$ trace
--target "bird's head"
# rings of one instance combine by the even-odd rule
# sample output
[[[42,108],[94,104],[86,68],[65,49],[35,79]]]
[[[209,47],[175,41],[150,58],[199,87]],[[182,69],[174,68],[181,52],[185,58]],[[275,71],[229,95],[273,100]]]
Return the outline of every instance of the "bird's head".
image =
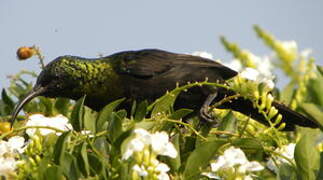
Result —
[[[73,57],[67,56],[63,56],[57,58],[53,61],[47,65],[45,67],[41,72],[38,77],[36,83],[31,91],[16,105],[14,110],[12,114],[11,124],[13,124],[18,114],[21,110],[25,104],[26,104],[34,98],[38,96],[53,97],[66,97],[78,88],[78,82],[76,78],[78,78],[78,76],[74,74],[76,73],[75,68],[77,68],[74,61],[73,62]]]

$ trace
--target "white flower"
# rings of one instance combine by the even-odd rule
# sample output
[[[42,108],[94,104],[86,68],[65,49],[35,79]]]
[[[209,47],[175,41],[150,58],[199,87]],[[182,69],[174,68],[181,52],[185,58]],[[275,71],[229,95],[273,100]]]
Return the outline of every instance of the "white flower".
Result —
[[[294,159],[294,152],[296,145],[295,143],[292,143],[288,144],[289,145],[283,147],[280,152],[282,152],[282,156],[283,155],[288,158],[290,159]],[[283,159],[281,159],[285,162],[287,162],[287,160]]]
[[[125,147],[125,151],[123,154],[123,159],[127,159],[135,152],[139,152],[143,150],[146,146],[151,146],[153,152],[157,155],[161,155],[168,156],[172,158],[174,158],[177,156],[177,152],[175,148],[171,142],[169,142],[169,137],[167,133],[163,132],[157,132],[153,134],[151,134],[147,131],[143,129],[135,129],[134,132],[135,136],[128,142],[127,143]]]
[[[69,123],[68,122],[68,118],[62,115],[58,115],[54,117],[45,117],[44,115],[40,114],[34,114],[30,116],[29,116],[27,121],[26,126],[44,126],[56,128],[65,131],[70,130],[72,129],[72,125]],[[33,136],[37,130],[39,130],[41,135],[45,136],[51,133],[55,133],[55,131],[57,136],[61,135],[62,133],[49,129],[45,128],[30,128],[26,130],[26,132],[27,134],[32,137]]]
[[[312,54],[313,50],[311,49],[305,49],[300,52],[300,56],[304,59],[308,59],[311,54]]]
[[[5,141],[1,140],[0,143],[0,157],[4,156],[9,157],[13,157],[17,154],[15,153],[22,153],[24,150],[23,146],[24,146],[25,142],[24,144],[25,139],[23,137],[17,136],[13,136],[15,137],[11,137],[8,141]]]
[[[222,168],[229,168],[234,166],[237,165],[245,164],[249,162],[246,157],[243,151],[240,149],[232,147],[231,147],[226,150],[225,150],[223,155],[218,157],[218,161],[217,159],[216,163],[211,163],[211,169],[212,171],[216,171]]]
[[[131,156],[132,156],[134,152],[139,152],[143,150],[145,146],[150,144],[151,142],[150,133],[144,129],[135,129],[134,132],[135,136],[127,143],[125,147],[125,151],[123,154],[122,159],[126,160],[127,159]]]
[[[167,173],[170,169],[166,164],[158,162],[155,168],[156,173],[158,174],[157,178],[160,180],[168,180],[170,179]]]
[[[246,177],[245,175],[244,180],[253,180],[255,178],[253,178],[249,175],[247,176]]]
[[[273,76],[271,77],[265,76],[255,69],[251,68],[245,68],[240,74],[241,77],[254,81],[258,82],[259,83],[265,83],[268,87],[272,89],[274,87]]]
[[[162,163],[161,164],[158,160],[154,160],[151,164],[151,166],[147,167],[144,165],[135,164],[132,168],[133,172],[134,171],[140,176],[144,177],[148,176],[149,172],[152,173],[157,174],[157,179],[162,180],[168,180],[170,179],[167,173],[170,169],[166,164]]]
[[[217,174],[216,173],[217,171],[222,170],[238,167],[239,172],[244,174],[248,172],[259,171],[264,169],[264,167],[259,163],[255,161],[249,161],[242,150],[238,148],[231,147],[226,150],[225,150],[223,155],[218,157],[218,158],[215,163],[211,163],[211,172],[206,172],[202,174],[206,176],[214,179],[218,178]]]
[[[159,163],[156,167],[155,171],[156,169],[156,171],[165,173],[169,171],[171,169],[164,163]]]
[[[15,170],[18,163],[14,158],[10,157],[11,158],[6,158],[0,157],[0,176],[7,176],[14,173]]]
[[[9,174],[13,174],[16,167],[18,163],[15,158],[19,154],[17,153],[22,153],[24,150],[23,146],[25,145],[25,140],[23,137],[17,136],[13,136],[15,137],[12,137],[7,141],[0,140],[0,176],[8,176]]]
[[[294,152],[296,144],[295,143],[291,143],[287,145],[280,148],[278,148],[274,151],[282,155],[291,160],[294,160]],[[274,160],[275,158],[275,162],[279,165],[281,165],[283,163],[287,163],[289,162],[285,159],[280,157],[274,156],[267,162],[267,167],[272,170],[276,172],[277,172],[278,168],[274,162],[273,158]]]
[[[268,78],[273,78],[272,69],[273,71],[273,66],[269,57],[268,56],[264,56],[266,57],[260,58],[258,57],[254,59],[254,62],[256,66],[256,68],[259,72],[259,73]]]
[[[260,171],[264,169],[264,168],[259,162],[253,161],[252,162],[248,162],[244,164],[242,164],[240,165],[238,171],[239,169],[239,172],[243,173],[256,171]]]
[[[250,68],[245,68],[240,74],[241,77],[254,81],[258,81],[257,80],[260,74],[256,69]]]
[[[134,165],[132,169],[136,172],[139,174],[137,175],[144,177],[148,175],[148,173],[145,168],[144,166],[140,166],[137,164],[135,165]]]
[[[254,68],[248,67],[242,67],[242,65],[240,61],[236,59],[233,60],[228,63],[224,63],[224,65],[236,71],[240,72],[240,76],[247,79],[258,82],[259,83],[265,83],[268,87],[272,89],[274,87],[274,83],[273,80],[275,76],[272,73],[273,66],[268,56],[262,57],[262,58],[255,55],[249,51],[245,50],[244,51],[248,56],[255,66]]]
[[[205,176],[211,179],[221,179],[221,177],[217,175],[213,172],[203,172],[201,175]]]
[[[126,149],[124,153],[123,154],[122,159],[126,160],[127,159],[135,152],[138,152],[143,150],[145,146],[144,142],[139,139],[133,139],[126,145]]]
[[[297,49],[298,49],[296,41],[280,41],[279,43],[284,50],[285,51],[289,52],[287,53],[297,54]]]
[[[192,55],[197,56],[203,57],[204,58],[213,59],[213,55],[210,53],[203,51],[196,51],[192,53]]]
[[[233,60],[228,63],[224,63],[225,66],[229,67],[229,68],[239,72],[240,70],[241,72],[242,66],[242,65],[240,61],[236,59]]]
[[[136,138],[144,143],[144,144],[149,145],[151,142],[151,134],[147,131],[144,129],[138,128],[140,129],[135,129],[134,131]]]
[[[87,136],[91,138],[95,137],[94,136],[94,134],[89,130],[82,130],[80,133],[83,135]]]
[[[165,132],[158,132],[156,133],[151,135],[151,144],[153,151],[157,154],[158,154],[171,157],[171,158],[175,158],[177,156],[177,152],[175,148],[171,142],[169,142],[169,137],[167,133]]]
[[[169,135],[165,132],[157,132],[152,134],[147,131],[143,129],[135,129],[134,134],[125,144],[123,149],[124,151],[122,155],[122,159],[126,160],[134,154],[133,159],[137,164],[131,169],[135,172],[140,176],[152,176],[156,177],[161,180],[168,180],[170,179],[167,173],[170,169],[166,164],[162,163],[157,160],[157,155],[163,155],[168,156],[174,158],[177,156],[177,152],[173,145],[169,140]]]
[[[161,173],[157,175],[157,179],[160,180],[170,180],[169,175],[166,173]]]
[[[25,139],[23,137],[19,136],[13,136],[15,137],[11,137],[8,141],[8,145],[12,148],[12,150],[18,151],[16,152],[22,153],[24,150],[23,146],[25,145]]]

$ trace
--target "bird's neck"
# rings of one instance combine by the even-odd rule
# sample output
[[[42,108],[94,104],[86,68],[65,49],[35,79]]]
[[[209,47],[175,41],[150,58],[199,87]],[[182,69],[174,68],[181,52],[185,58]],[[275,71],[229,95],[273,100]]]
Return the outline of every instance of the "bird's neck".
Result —
[[[104,97],[108,100],[114,100],[114,98],[118,98],[123,96],[123,93],[120,87],[120,82],[119,77],[114,70],[112,63],[108,56],[103,58],[99,58],[90,60],[78,59],[73,61],[65,62],[68,73],[71,75],[77,84],[78,87],[72,89],[72,92],[68,93],[71,94],[77,98],[81,96],[87,95],[88,98],[101,100],[100,98]]]

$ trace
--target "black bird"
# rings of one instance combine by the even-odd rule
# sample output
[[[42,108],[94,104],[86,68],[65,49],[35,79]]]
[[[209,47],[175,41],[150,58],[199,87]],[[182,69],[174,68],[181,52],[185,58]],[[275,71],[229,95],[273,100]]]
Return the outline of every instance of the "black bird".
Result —
[[[101,109],[110,102],[126,96],[128,100],[123,104],[123,108],[130,109],[131,104],[131,100],[141,101],[146,100],[151,102],[160,97],[168,91],[174,89],[177,85],[184,85],[190,82],[199,82],[207,80],[213,82],[225,83],[225,81],[237,75],[237,72],[212,60],[196,56],[182,54],[178,54],[156,49],[146,49],[137,51],[127,51],[118,53],[105,57],[92,59],[88,59],[74,56],[62,56],[57,58],[48,64],[39,75],[36,83],[32,91],[17,105],[13,113],[12,124],[23,106],[33,98],[37,96],[54,97],[63,97],[76,100],[86,95],[85,105],[97,111]],[[192,109],[201,114],[202,119],[209,119],[205,108],[227,96],[234,95],[235,93],[223,88],[212,88],[208,86],[201,87],[193,87],[186,92],[182,92],[177,99],[174,105],[175,109],[183,107]],[[317,122],[302,115],[275,101],[273,105],[283,117],[282,122],[286,123],[285,130],[292,130],[298,125],[307,127],[316,128],[321,125]],[[222,104],[217,108],[231,109],[242,113],[268,126],[268,122],[264,118],[253,106],[251,101],[241,97]]]

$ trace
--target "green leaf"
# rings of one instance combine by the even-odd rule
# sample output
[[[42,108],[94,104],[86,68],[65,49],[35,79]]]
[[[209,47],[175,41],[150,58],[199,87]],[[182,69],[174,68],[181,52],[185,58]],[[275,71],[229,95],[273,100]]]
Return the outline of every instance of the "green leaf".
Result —
[[[320,74],[323,76],[323,66],[321,66],[317,65],[317,68]]]
[[[65,178],[64,179],[63,174],[62,167],[54,165],[46,169],[46,171],[44,175],[45,175],[44,179],[51,180],[64,180]]]
[[[121,149],[124,149],[124,146],[123,146],[127,140],[128,138],[132,133],[133,129],[130,129],[126,131],[119,135],[119,137],[114,141],[113,146],[115,149],[116,150],[121,151]]]
[[[312,97],[310,98],[311,102],[312,102],[322,107],[323,105],[323,98],[322,94],[323,84],[323,76],[320,76],[314,79],[310,79],[307,86],[307,96],[308,96]]]
[[[109,143],[108,145],[108,141],[107,141],[105,136],[100,136],[102,137],[97,137],[94,142],[93,144],[94,148],[102,154],[105,155],[107,155],[108,151],[107,151]]]
[[[232,141],[232,145],[240,148],[247,154],[250,160],[262,160],[262,158],[264,154],[264,149],[261,142],[254,138],[239,138],[241,139],[236,139]]]
[[[6,106],[6,112],[7,110],[6,114],[11,114],[11,113],[13,110],[15,105],[13,104],[15,104],[12,99],[8,96],[6,90],[4,89],[3,88],[2,93],[1,97],[2,95],[2,100]]]
[[[298,176],[301,179],[307,179],[312,180],[310,179],[315,179],[319,169],[320,161],[319,151],[315,148],[316,135],[311,131],[307,131],[306,133],[302,135],[301,139],[299,141],[296,145],[294,155],[295,161],[297,166],[297,170]]]
[[[64,158],[65,153],[64,152],[66,151],[66,147],[69,142],[70,131],[66,132],[64,132],[57,140],[55,146],[53,154],[54,158],[54,163],[58,165],[59,165],[64,161],[65,157]]]
[[[8,115],[9,114],[5,103],[0,99],[0,115],[3,116]]]
[[[123,109],[116,112],[116,113],[121,120],[122,118],[122,120],[126,118],[127,116],[127,111]]]
[[[131,112],[130,113],[131,117],[133,117],[136,111],[137,105],[137,104],[136,100],[133,100],[131,108]]]
[[[84,124],[84,129],[86,130],[90,130],[92,133],[96,133],[96,121],[98,114],[97,112],[85,106],[84,107],[84,116],[83,120]]]
[[[90,166],[91,166],[91,176],[93,176],[97,174],[100,174],[103,169],[103,166],[101,161],[98,157],[91,154],[89,154],[88,158]]]
[[[77,169],[76,158],[74,156],[69,153],[65,151],[64,154],[64,158],[61,162],[61,165],[59,165],[63,168],[63,172],[67,179],[72,180],[77,180],[80,175],[80,172],[78,168]]]
[[[237,128],[237,126],[236,119],[231,111],[220,121],[222,122],[217,122],[221,124],[219,125],[218,129],[222,131],[226,131],[235,132],[235,131]]]
[[[284,102],[284,104],[290,104],[291,101],[294,95],[295,91],[295,86],[294,82],[290,82],[289,84],[284,87],[281,93],[280,100],[282,102]]]
[[[187,109],[180,109],[174,112],[170,115],[169,116],[168,118],[170,119],[179,120],[187,115],[192,112],[193,112],[193,110]],[[171,130],[175,123],[171,122],[164,122],[161,128],[160,129],[161,131],[165,131],[167,132],[171,131]]]
[[[183,109],[180,109],[176,111],[169,116],[170,119],[179,120],[184,117],[193,112],[193,110],[189,109],[181,108]]]
[[[107,129],[107,128],[109,121],[111,118],[112,113],[118,105],[122,103],[125,99],[126,98],[122,98],[122,99],[117,100],[105,106],[101,112],[100,113],[97,122],[97,127],[96,125],[97,132],[99,132]]]
[[[223,146],[226,142],[227,141],[219,140],[213,140],[215,141],[210,141],[203,143],[192,152],[188,158],[185,168],[184,173],[184,179],[196,179],[196,176],[200,174],[201,170],[207,166],[212,158],[214,157],[219,148]]]
[[[120,119],[118,115],[116,114],[118,113],[112,112],[111,117],[110,121],[109,119],[108,132],[109,132],[108,136],[110,141],[113,142],[118,138],[123,131],[122,130],[122,119]]]
[[[178,95],[181,91],[174,91],[174,90],[172,91],[167,93],[163,96],[155,101],[154,107],[152,111],[152,116],[156,115],[157,113],[164,112],[168,113],[171,112],[175,101]]]
[[[75,105],[71,115],[71,119],[70,120],[74,130],[79,131],[81,131],[83,128],[84,112],[84,103],[86,96],[84,96],[78,100]]]
[[[54,114],[54,110],[53,106],[54,107],[51,99],[43,97],[39,97],[40,103],[39,103],[41,110],[45,115],[46,116],[53,116]]]
[[[297,175],[294,169],[290,164],[286,163],[282,163],[279,167],[278,171],[279,169],[278,175],[280,180],[295,180],[297,179]]]
[[[88,157],[87,152],[87,144],[85,141],[82,145],[80,154],[81,154],[83,165],[85,172],[82,173],[87,177],[90,173],[90,169]]]
[[[66,98],[57,98],[54,106],[58,113],[63,114],[65,116],[67,116],[69,112],[70,102],[70,100]]]
[[[300,108],[308,115],[312,117],[314,119],[320,124],[322,130],[323,124],[323,112],[317,105],[310,103],[302,103],[301,105],[300,103]]]
[[[182,166],[186,162],[188,158],[192,151],[193,152],[195,149],[195,145],[197,140],[196,137],[192,136],[181,136],[180,140],[181,148],[181,156]]]
[[[323,152],[321,152],[320,155],[320,166],[319,173],[317,177],[317,180],[323,179]]]
[[[147,113],[148,102],[146,101],[142,101],[136,109],[136,111],[134,117],[135,122],[138,122],[142,121],[145,117]]]

